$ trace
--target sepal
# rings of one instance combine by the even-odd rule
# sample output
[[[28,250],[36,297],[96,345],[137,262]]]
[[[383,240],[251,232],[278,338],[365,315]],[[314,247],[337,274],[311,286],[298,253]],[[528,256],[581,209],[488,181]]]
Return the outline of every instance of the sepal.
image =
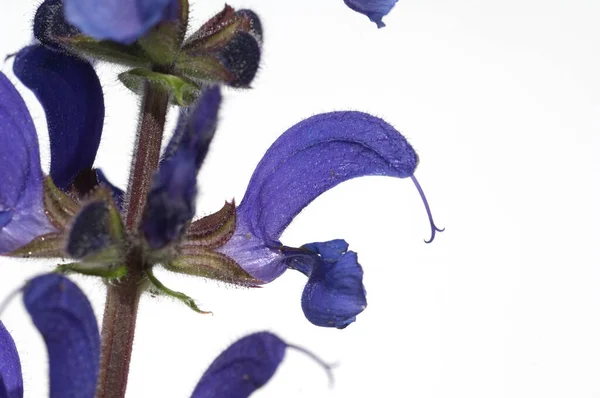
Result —
[[[118,279],[127,275],[127,268],[125,265],[108,267],[92,267],[88,264],[76,263],[67,263],[58,265],[55,272],[66,275],[74,273],[91,276],[96,276],[108,279]]]
[[[44,178],[43,202],[46,215],[52,224],[60,231],[64,231],[70,223],[75,215],[81,210],[81,205],[76,202],[70,197],[58,188],[55,185],[51,177],[48,176]]]
[[[64,8],[62,0],[45,0],[38,8],[34,20],[34,35],[43,44],[53,49],[65,51],[72,54],[130,66],[146,66],[151,62],[141,47],[136,44],[127,45],[105,40],[97,40],[84,34],[77,28],[68,22],[64,16]]]
[[[174,55],[178,53],[186,33],[188,23],[189,5],[187,0],[179,0],[171,3],[168,7],[172,9],[168,13],[174,14],[175,18],[168,18],[160,23],[143,36],[139,38],[137,42],[146,53],[156,64],[166,66],[170,65],[174,59]]]
[[[217,212],[192,222],[187,231],[185,242],[182,244],[184,248],[200,248],[211,249],[219,247],[226,243],[235,232],[236,218],[236,211],[235,204],[232,200],[232,203],[226,202],[224,206]]]
[[[241,32],[249,33],[260,44],[262,44],[262,26],[259,18],[253,11],[245,9],[236,12],[231,6],[225,5],[224,9],[209,20],[197,31],[188,38],[183,46],[183,50],[207,50],[221,47],[233,38],[237,34]]]
[[[44,235],[39,236],[27,244],[15,250],[4,255],[9,257],[30,258],[63,258],[67,255],[64,251],[64,243],[65,237],[63,233],[49,233]]]
[[[228,257],[220,253],[202,249],[190,249],[182,251],[180,256],[171,261],[166,264],[165,268],[173,272],[217,280],[231,284],[249,287],[255,287],[265,283],[253,277],[243,269],[234,261]]]
[[[149,83],[160,87],[170,94],[170,98],[172,103],[182,106],[187,106],[191,105],[201,92],[199,86],[188,79],[169,74],[152,71],[146,68],[137,68],[126,72],[119,74],[119,80],[130,90],[139,95],[144,94],[144,87]]]

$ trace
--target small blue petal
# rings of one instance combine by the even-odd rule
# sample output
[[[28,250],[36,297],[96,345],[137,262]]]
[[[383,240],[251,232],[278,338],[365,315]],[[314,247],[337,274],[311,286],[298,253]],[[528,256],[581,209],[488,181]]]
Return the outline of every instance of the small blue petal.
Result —
[[[43,184],[37,137],[30,115],[21,97],[5,75],[0,72],[0,143],[0,176],[0,211],[3,215],[0,231],[0,255],[12,251],[28,243],[37,236],[54,231],[44,212],[42,194]]]
[[[112,0],[64,0],[65,12],[66,19],[86,34],[98,40],[110,40],[126,44],[132,43],[142,36],[161,21],[173,16],[173,9],[170,4],[179,0],[138,0],[134,1]]]
[[[419,160],[412,147],[399,132],[383,120],[361,112],[332,112],[311,117],[297,124],[282,134],[268,150],[258,165],[250,181],[245,195],[238,208],[236,230],[233,238],[218,251],[236,260],[253,277],[270,282],[285,270],[281,262],[281,256],[275,253],[281,245],[278,240],[281,234],[299,212],[324,192],[347,180],[361,176],[378,175],[405,178],[413,174]],[[254,252],[246,251],[250,246]]]
[[[216,129],[217,117],[221,99],[221,95],[218,87],[208,88],[189,114],[181,116],[177,129],[167,147],[159,168],[154,175],[141,225],[145,237],[151,248],[158,249],[180,238],[187,224],[195,216],[195,203],[197,190],[196,181],[198,171],[206,155]]]
[[[190,398],[246,398],[269,381],[282,361],[285,355],[286,343],[276,336],[267,332],[261,332],[244,337],[233,344],[217,357],[204,374]]]
[[[23,398],[23,383],[20,360],[13,338],[0,320],[0,398]]]
[[[304,256],[290,258],[289,266],[306,274],[309,278],[302,295],[302,308],[308,320],[317,326],[343,328],[356,320],[356,316],[366,308],[366,294],[363,284],[363,270],[358,262],[356,252],[346,252],[348,245],[342,239],[328,242],[309,244],[302,247],[318,254],[312,258]]]
[[[107,187],[112,193],[113,199],[118,209],[121,210],[123,209],[123,204],[125,195],[124,191],[112,184],[107,178],[101,169],[95,169],[97,178],[99,184]]]
[[[70,280],[58,274],[47,274],[35,278],[28,282],[24,290],[24,302],[33,322],[45,340],[48,352],[50,372],[50,398],[81,398],[94,397],[99,369],[100,347],[100,338],[96,319],[91,306],[84,293]]]
[[[378,28],[384,27],[386,25],[382,22],[382,18],[389,13],[398,0],[344,0],[345,4],[351,9],[367,16],[372,22],[376,23]]]
[[[104,104],[102,88],[93,67],[88,62],[47,49],[39,45],[32,45],[21,50],[16,56],[13,68],[15,74],[36,96],[43,106],[46,116],[50,138],[51,160],[50,174],[56,186],[65,191],[81,171],[92,168],[99,145],[104,121]]]

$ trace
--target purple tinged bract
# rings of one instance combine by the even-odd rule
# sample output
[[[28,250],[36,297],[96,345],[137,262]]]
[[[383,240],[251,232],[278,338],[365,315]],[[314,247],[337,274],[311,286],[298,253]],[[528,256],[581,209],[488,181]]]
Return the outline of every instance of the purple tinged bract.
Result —
[[[23,398],[23,383],[21,367],[19,356],[13,338],[0,320],[0,398]]]
[[[380,28],[384,27],[385,25],[382,20],[383,17],[389,13],[398,0],[344,0],[346,5],[353,10],[365,15]]]
[[[50,174],[56,186],[65,191],[81,171],[91,168],[94,162],[102,134],[105,110],[102,87],[92,65],[85,61],[47,49],[39,44],[23,48],[16,56],[13,68],[15,74],[36,96],[44,108],[50,138],[51,160]]]
[[[44,339],[48,352],[50,375],[50,398],[94,398],[99,370],[100,348],[100,337],[96,319],[91,306],[84,293],[72,282],[67,278],[58,274],[46,274],[30,280],[25,287],[23,293],[24,304],[31,317],[34,324]]]
[[[4,254],[14,250],[28,243],[37,236],[54,231],[44,212],[43,203],[43,184],[40,163],[38,142],[34,126],[26,106],[21,97],[6,76],[0,72],[0,142],[0,173],[1,177],[0,182],[0,254]]]
[[[134,1],[112,0],[64,0],[65,15],[67,20],[87,35],[99,40],[110,40],[126,44],[133,43],[161,21],[173,18],[173,8],[179,0],[138,0]]]

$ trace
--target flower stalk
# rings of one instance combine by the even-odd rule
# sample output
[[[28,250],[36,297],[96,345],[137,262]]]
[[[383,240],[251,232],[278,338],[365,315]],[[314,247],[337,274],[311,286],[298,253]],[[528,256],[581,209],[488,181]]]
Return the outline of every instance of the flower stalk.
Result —
[[[99,378],[96,393],[96,398],[115,398],[124,397],[126,389],[136,324],[138,306],[144,279],[143,271],[146,265],[139,245],[132,244],[126,257],[127,276],[116,283],[107,285],[107,293],[101,335],[101,354]],[[137,235],[140,220],[143,212],[153,173],[158,167],[162,139],[168,104],[168,94],[160,87],[147,83],[143,97],[135,150],[132,161],[128,187],[128,197],[125,208],[125,226],[132,236]]]

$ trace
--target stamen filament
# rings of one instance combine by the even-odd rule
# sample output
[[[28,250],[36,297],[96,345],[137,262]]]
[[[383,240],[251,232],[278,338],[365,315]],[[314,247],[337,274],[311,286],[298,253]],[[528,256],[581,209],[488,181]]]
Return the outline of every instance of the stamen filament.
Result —
[[[286,342],[287,347],[298,351],[306,355],[313,360],[319,364],[325,371],[327,375],[329,388],[332,388],[334,384],[334,378],[332,370],[334,368],[338,365],[336,364],[329,364],[315,354],[308,350],[302,347],[287,343]]]
[[[445,228],[440,229],[435,225],[431,211],[427,200],[423,190],[415,176],[414,177],[414,173],[411,178],[417,189],[425,206],[429,221],[431,230],[431,236],[429,240],[424,240],[425,243],[430,243],[434,240],[436,232],[444,232]]]

